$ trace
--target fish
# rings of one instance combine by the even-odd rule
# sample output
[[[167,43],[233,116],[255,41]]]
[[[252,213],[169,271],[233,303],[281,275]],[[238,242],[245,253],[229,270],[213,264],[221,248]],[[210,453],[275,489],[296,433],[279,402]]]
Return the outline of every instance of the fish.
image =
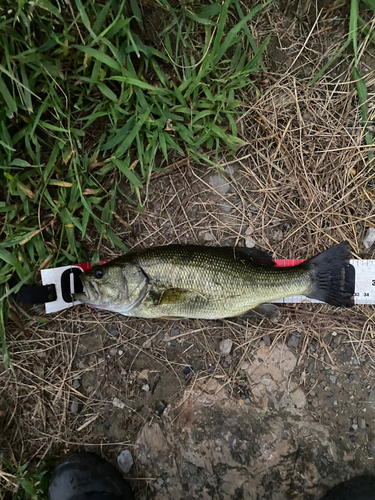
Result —
[[[242,316],[262,304],[290,296],[302,295],[339,307],[350,307],[354,306],[355,269],[349,262],[350,256],[350,244],[345,241],[294,267],[277,267],[269,254],[255,248],[233,247],[215,247],[171,244],[128,253],[105,264],[96,266],[80,275],[83,292],[75,295],[75,299],[85,304],[131,317],[178,319],[188,318],[207,319],[218,319]]]

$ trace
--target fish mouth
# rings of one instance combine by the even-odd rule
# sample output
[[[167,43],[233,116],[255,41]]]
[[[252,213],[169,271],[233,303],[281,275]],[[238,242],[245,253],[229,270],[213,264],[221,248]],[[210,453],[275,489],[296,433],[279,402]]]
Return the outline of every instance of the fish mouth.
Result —
[[[82,284],[83,288],[83,292],[81,293],[74,294],[74,298],[79,301],[85,303],[96,303],[100,302],[101,296],[98,286],[95,282],[86,281],[85,279],[81,279]]]

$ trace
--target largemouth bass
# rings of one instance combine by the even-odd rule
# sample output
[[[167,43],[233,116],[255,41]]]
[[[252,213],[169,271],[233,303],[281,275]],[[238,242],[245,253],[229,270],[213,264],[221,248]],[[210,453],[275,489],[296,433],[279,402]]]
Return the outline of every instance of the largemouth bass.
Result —
[[[98,308],[140,318],[189,318],[212,319],[240,316],[262,303],[294,295],[304,295],[335,306],[350,307],[354,304],[353,300],[355,271],[349,263],[350,254],[348,242],[343,242],[297,266],[288,268],[277,268],[269,255],[259,250],[243,248],[170,245],[127,254],[81,274],[81,279],[84,293],[74,295],[77,300]]]

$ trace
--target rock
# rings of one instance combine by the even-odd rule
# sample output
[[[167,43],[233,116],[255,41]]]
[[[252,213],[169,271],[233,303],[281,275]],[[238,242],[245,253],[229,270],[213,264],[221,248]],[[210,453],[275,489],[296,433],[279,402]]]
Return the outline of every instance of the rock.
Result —
[[[233,342],[231,339],[225,339],[219,343],[219,348],[221,356],[227,356],[230,352],[232,348]]]
[[[360,428],[362,429],[366,429],[366,423],[365,419],[362,418],[360,421]]]
[[[178,341],[177,340],[173,340],[170,344],[172,347],[176,347],[178,345]]]
[[[263,336],[262,339],[266,346],[270,346],[271,344],[271,340],[269,335],[267,334]]]
[[[210,186],[220,194],[225,195],[228,191],[230,189],[230,185],[226,182],[226,180],[222,178],[218,175],[214,175],[209,177],[209,182]]]
[[[170,334],[168,333],[166,333],[163,338],[163,342],[169,342],[170,340]]]
[[[336,376],[332,375],[329,377],[331,382],[334,384],[336,384],[337,378]]]
[[[119,332],[117,328],[114,324],[111,324],[108,329],[109,334],[114,337],[117,338],[119,337]]]
[[[80,380],[78,379],[76,379],[74,380],[72,385],[74,389],[78,389],[80,386]]]
[[[120,355],[120,356],[125,352],[121,349],[118,350],[118,355]]]
[[[116,408],[123,409],[125,406],[125,404],[120,400],[116,397],[115,396],[112,402],[113,406],[118,407]]]
[[[369,398],[371,402],[375,402],[375,389],[373,389],[370,393]]]
[[[367,446],[367,448],[371,456],[375,458],[375,444],[371,443],[368,443]]]
[[[334,397],[332,394],[331,396],[327,396],[326,398],[329,403],[332,404],[334,403]]]
[[[226,212],[230,212],[232,209],[232,205],[228,203],[228,202],[224,200],[220,200],[218,203],[219,208],[223,211]]]
[[[188,375],[192,371],[190,367],[185,367],[182,371],[182,372],[184,375]]]
[[[248,248],[254,248],[256,243],[256,242],[251,236],[247,236],[245,242],[245,246]]]
[[[287,343],[288,347],[292,347],[297,348],[299,344],[301,335],[299,332],[295,331],[296,332],[293,332]]]
[[[363,241],[364,246],[368,249],[374,244],[375,240],[375,228],[371,227],[368,231]]]
[[[355,376],[353,374],[349,374],[348,376],[348,380],[351,382],[355,380]],[[374,394],[374,402],[375,400],[375,392]]]
[[[203,236],[204,240],[208,242],[211,241],[213,241],[215,238],[211,233],[207,232],[208,233],[204,233]]]
[[[180,331],[176,329],[172,329],[170,332],[170,336],[173,337],[180,335]]]
[[[142,390],[146,391],[144,392],[149,392],[150,388],[151,387],[147,384],[145,384],[142,386]]]
[[[73,400],[71,406],[71,412],[74,414],[78,414],[80,409],[80,402],[76,400]]]
[[[117,461],[118,465],[122,472],[127,473],[129,472],[134,462],[133,459],[131,452],[128,450],[123,450],[117,458]]]
[[[256,242],[254,238],[252,236],[254,232],[254,227],[251,225],[249,225],[245,232],[245,244],[247,248],[252,248],[255,246]]]
[[[111,348],[109,352],[109,353],[111,356],[115,356],[117,353],[117,348],[115,347],[113,348]]]

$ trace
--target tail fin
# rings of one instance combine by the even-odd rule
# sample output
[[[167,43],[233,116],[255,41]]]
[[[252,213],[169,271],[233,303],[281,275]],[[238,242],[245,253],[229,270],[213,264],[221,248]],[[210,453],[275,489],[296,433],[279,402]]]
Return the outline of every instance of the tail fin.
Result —
[[[355,277],[355,268],[349,263],[350,255],[350,247],[348,242],[343,242],[335,246],[306,261],[303,265],[308,266],[312,279],[312,285],[308,297],[325,302],[332,305],[340,307],[351,307],[354,305]]]

